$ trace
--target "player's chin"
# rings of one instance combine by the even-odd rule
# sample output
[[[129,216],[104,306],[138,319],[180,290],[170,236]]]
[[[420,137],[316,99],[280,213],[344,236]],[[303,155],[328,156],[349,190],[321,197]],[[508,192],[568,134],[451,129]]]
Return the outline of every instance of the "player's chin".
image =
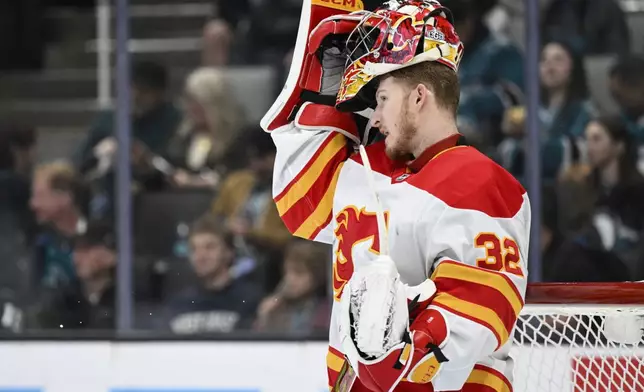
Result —
[[[395,145],[390,145],[385,142],[385,152],[388,157],[392,160],[407,160],[405,159],[408,155],[408,153],[402,150],[402,149]]]

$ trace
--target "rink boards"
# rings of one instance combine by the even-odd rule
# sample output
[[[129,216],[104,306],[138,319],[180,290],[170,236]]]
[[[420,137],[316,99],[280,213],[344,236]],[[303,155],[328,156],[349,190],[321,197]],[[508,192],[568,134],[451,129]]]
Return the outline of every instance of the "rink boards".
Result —
[[[0,347],[0,392],[317,392],[328,391],[325,370],[326,345],[322,342],[300,343],[277,342],[273,343],[229,342],[1,342]],[[611,352],[599,350],[591,355],[570,353],[564,348],[532,348],[514,347],[516,357],[515,392],[572,392],[572,385],[591,379],[601,373],[604,377],[598,385],[607,384],[611,376],[610,368],[626,365],[635,370],[639,360],[633,356],[644,356],[644,347],[627,353]],[[617,388],[592,388],[596,392],[625,390]],[[573,366],[583,370],[585,374],[572,375]],[[644,377],[644,367],[637,372],[632,377]]]

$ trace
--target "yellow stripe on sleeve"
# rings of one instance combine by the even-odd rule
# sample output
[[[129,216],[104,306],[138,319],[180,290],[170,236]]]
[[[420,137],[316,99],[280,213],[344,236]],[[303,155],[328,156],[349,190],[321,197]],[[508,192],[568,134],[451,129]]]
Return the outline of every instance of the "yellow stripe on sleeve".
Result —
[[[332,370],[336,372],[340,372],[341,369],[344,364],[344,358],[338,356],[329,350],[326,357],[327,367]]]
[[[313,212],[311,214],[300,226],[293,234],[298,237],[310,239],[319,227],[325,223],[332,212],[335,191],[340,173],[344,165],[344,162],[338,166],[328,187],[325,193]]]
[[[298,179],[296,184],[282,197],[276,203],[278,211],[283,214],[304,197],[311,188],[328,162],[341,150],[346,147],[346,142],[344,134],[337,133],[333,138],[323,149],[313,162],[308,165],[302,170],[305,170],[304,174]]]
[[[469,282],[484,285],[492,288],[500,292],[509,302],[517,318],[523,307],[523,301],[516,291],[514,285],[510,279],[500,275],[499,273],[484,270],[458,263],[449,261],[443,261],[436,269],[431,279],[434,280],[440,278],[447,278]]]
[[[474,369],[473,371],[465,383],[484,385],[498,392],[512,392],[510,386],[502,379],[496,375],[481,369]]]
[[[508,340],[509,334],[503,322],[496,312],[486,307],[459,299],[447,293],[439,293],[432,302],[432,304],[457,312],[459,316],[466,318],[479,323],[491,329],[495,334],[499,340],[499,347]]]

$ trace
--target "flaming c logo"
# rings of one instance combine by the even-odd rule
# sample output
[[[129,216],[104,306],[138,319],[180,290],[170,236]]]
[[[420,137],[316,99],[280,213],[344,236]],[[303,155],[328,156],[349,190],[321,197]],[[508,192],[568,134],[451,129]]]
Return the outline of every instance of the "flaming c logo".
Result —
[[[344,287],[353,274],[354,266],[352,251],[354,246],[363,242],[370,241],[369,251],[377,255],[380,253],[379,242],[379,237],[377,219],[375,213],[365,211],[364,207],[360,209],[354,206],[349,206],[340,212],[336,217],[337,227],[334,232],[337,240],[337,250],[335,253],[335,261],[333,269],[333,282],[334,296],[335,300],[339,301]],[[389,217],[387,212],[385,212],[385,220],[388,225]]]
[[[362,73],[363,69],[363,64],[359,62],[358,63],[352,64],[343,77],[338,95],[342,99],[349,99],[356,95],[361,88],[372,80],[373,76]]]

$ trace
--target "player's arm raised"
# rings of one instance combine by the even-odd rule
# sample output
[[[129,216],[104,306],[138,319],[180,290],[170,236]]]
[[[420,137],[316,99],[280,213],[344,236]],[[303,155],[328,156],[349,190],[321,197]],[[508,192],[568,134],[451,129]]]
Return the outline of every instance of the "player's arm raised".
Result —
[[[359,141],[357,128],[353,114],[339,112],[334,108],[335,100],[343,75],[346,58],[343,48],[347,35],[354,29],[357,22],[349,15],[334,15],[340,11],[314,4],[309,0],[305,0],[300,25],[300,30],[288,79],[282,93],[262,121],[263,130],[270,132],[277,148],[273,184],[273,195],[281,217],[290,231],[296,236],[328,243],[332,241],[330,226],[335,188],[342,165],[351,153],[350,144]]]

